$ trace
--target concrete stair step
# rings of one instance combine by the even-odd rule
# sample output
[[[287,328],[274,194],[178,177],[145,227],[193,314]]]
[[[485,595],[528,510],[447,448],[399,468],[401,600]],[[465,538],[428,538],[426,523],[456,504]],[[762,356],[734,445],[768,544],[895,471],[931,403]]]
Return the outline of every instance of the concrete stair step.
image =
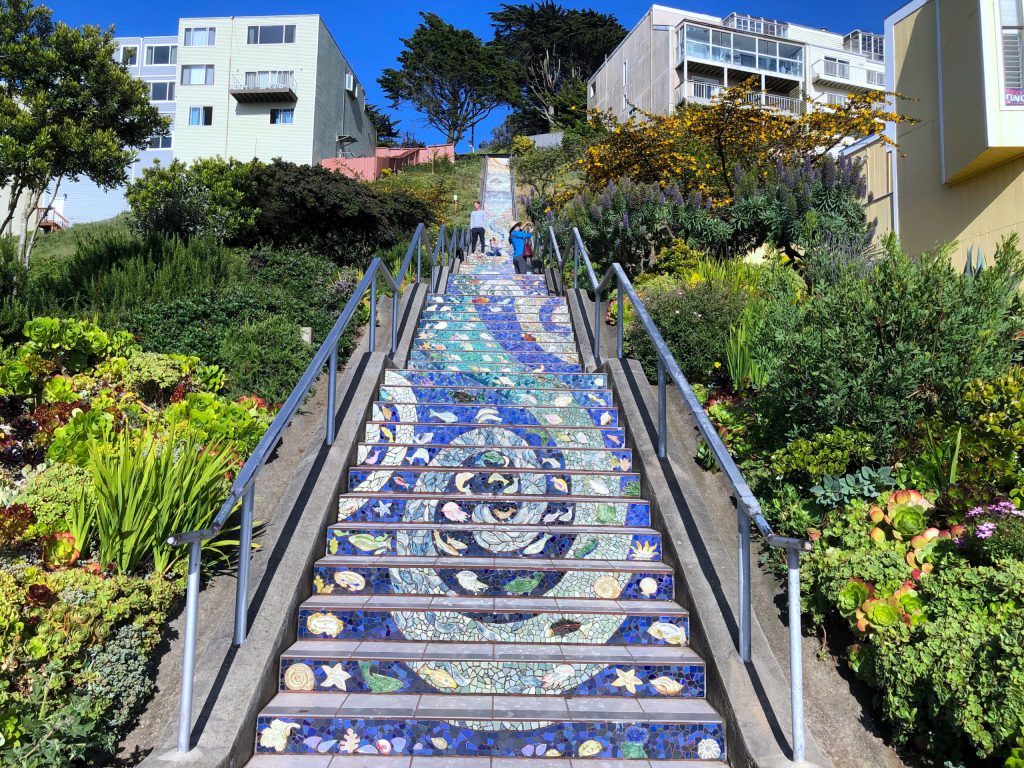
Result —
[[[379,391],[379,400],[391,403],[428,403],[495,405],[522,405],[535,406],[548,405],[567,407],[574,405],[589,407],[612,407],[614,400],[610,390],[571,390],[544,388],[528,390],[509,387],[452,387],[384,385]]]
[[[523,406],[513,405],[469,405],[418,401],[414,404],[398,404],[378,401],[373,404],[372,421],[392,422],[488,424],[513,425],[538,425],[570,428],[574,425],[611,427],[618,426],[618,409],[605,407],[542,405]]]
[[[447,494],[393,495],[375,493],[340,496],[338,521],[344,522],[385,524],[400,522],[405,519],[437,519],[445,516],[440,510],[447,505],[450,514],[457,506],[469,519],[502,519],[514,522],[526,519],[539,519],[536,510],[541,509],[540,519],[547,520],[546,525],[557,526],[561,525],[649,528],[651,524],[650,503],[644,500],[606,499],[583,500],[573,497],[539,500],[535,497],[508,497],[497,501],[491,496],[453,498]]]
[[[385,443],[360,443],[357,449],[357,463],[378,466],[422,466],[459,468],[470,467],[501,467],[506,463],[520,467],[557,471],[571,469],[589,469],[608,472],[629,472],[632,468],[632,452],[628,450],[541,448],[517,448],[476,445],[474,455],[466,457],[464,449],[454,449],[449,445],[400,445]]]
[[[370,422],[365,425],[364,440],[368,442],[405,443],[427,443],[448,444],[457,439],[459,445],[467,446],[476,444],[491,446],[509,445],[513,447],[604,448],[620,449],[625,445],[625,430],[621,427],[608,427],[577,425],[572,426],[451,424],[398,422]]]
[[[507,643],[526,642],[569,645],[686,645],[689,635],[688,613],[675,602],[656,601],[562,598],[389,595],[357,596],[331,594],[311,596],[300,605],[297,625],[298,639],[393,640],[401,638],[428,642]]]
[[[554,696],[583,696],[699,699],[705,697],[705,667],[702,659],[689,648],[606,646],[588,648],[588,654],[565,653],[562,647],[538,644],[471,644],[449,643],[309,640],[296,642],[281,657],[279,669],[279,691],[338,693],[342,684],[349,693],[470,695],[475,694]]]
[[[452,522],[441,512],[446,506],[433,504],[413,510],[433,514],[433,517],[389,523],[344,521],[329,526],[326,541],[326,554],[356,556],[394,555],[476,557],[492,557],[518,560],[560,558],[574,559],[660,561],[662,554],[661,534],[654,529],[622,526],[587,526],[570,523],[558,524],[547,517],[557,515],[555,510],[531,517],[529,523],[489,522],[500,519],[504,505],[494,504],[485,511],[481,504],[469,522]],[[508,511],[511,521],[521,506],[514,505]]]
[[[334,753],[352,750],[345,764],[367,765],[361,758],[378,754],[414,756],[413,766],[420,756],[453,756],[522,758],[536,755],[566,758],[596,758],[578,764],[601,766],[599,759],[634,758],[642,761],[665,759],[723,759],[725,752],[723,720],[703,699],[664,699],[534,696],[446,696],[442,694],[382,694],[340,693],[278,693],[257,718],[257,752]],[[480,730],[491,736],[485,742]]]
[[[365,557],[329,556],[317,561],[313,570],[315,594],[437,594],[425,590],[436,589],[436,580],[427,585],[404,579],[406,569],[430,570],[436,573],[450,593],[492,597],[528,594],[543,588],[549,597],[607,597],[623,600],[672,600],[674,596],[673,568],[662,562],[617,560],[609,561],[533,558],[526,564],[509,563],[507,559],[491,557],[438,557],[380,556],[368,563]]]
[[[640,475],[633,473],[611,473],[589,470],[576,470],[556,472],[550,470],[523,468],[440,468],[417,466],[397,468],[370,466],[356,466],[348,470],[348,490],[356,493],[362,488],[372,487],[377,492],[396,494],[412,494],[422,491],[433,493],[449,493],[454,498],[465,495],[502,497],[507,494],[550,497],[567,496],[640,498]],[[470,454],[475,453],[470,449],[463,449]]]
[[[470,372],[458,371],[449,372],[438,370],[417,368],[414,366],[404,370],[391,369],[385,372],[384,384],[397,386],[410,385],[436,386],[455,389],[467,387],[491,387],[535,390],[542,389],[607,390],[607,378],[604,374],[594,373],[535,373],[531,374],[511,373]]]
[[[527,363],[498,361],[460,362],[445,362],[441,360],[429,360],[415,359],[411,362],[419,369],[432,370],[495,373],[582,373],[582,366],[578,364],[555,363]]]
[[[488,365],[520,365],[534,367],[553,365],[571,365],[580,370],[580,361],[578,352],[518,352],[505,350],[493,351],[478,351],[434,350],[412,349],[410,356],[410,364],[417,365],[424,362],[440,363],[446,366],[452,363]]]

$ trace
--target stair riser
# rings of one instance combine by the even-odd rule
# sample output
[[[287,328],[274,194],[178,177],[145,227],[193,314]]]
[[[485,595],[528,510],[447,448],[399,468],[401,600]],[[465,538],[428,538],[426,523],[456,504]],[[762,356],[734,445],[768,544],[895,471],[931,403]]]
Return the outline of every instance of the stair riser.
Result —
[[[388,370],[385,374],[384,384],[400,386],[419,385],[444,387],[456,389],[463,387],[508,387],[522,389],[534,389],[543,388],[581,390],[607,390],[607,377],[602,374],[581,373],[524,375],[520,374],[503,374],[410,370],[406,371]]]
[[[506,351],[486,352],[413,349],[410,356],[410,364],[418,367],[423,362],[432,362],[444,365],[455,363],[466,365],[496,366],[507,365],[519,365],[535,367],[552,365],[573,367],[575,371],[580,369],[579,356],[575,353],[537,353]]]
[[[566,407],[539,406],[535,408],[516,406],[491,406],[432,404],[428,403],[396,405],[378,402],[373,406],[372,420],[386,422],[405,422],[451,424],[472,424],[510,426],[538,425],[570,428],[576,426],[618,427],[618,412],[616,408]]]
[[[331,555],[372,557],[378,555],[405,556],[462,556],[520,560],[529,558],[660,561],[662,552],[660,534],[655,532],[642,534],[603,532],[568,534],[559,531],[558,527],[549,525],[550,533],[537,533],[458,529],[442,517],[433,527],[432,533],[423,529],[379,528],[367,527],[361,528],[331,527],[327,534],[326,553]]]
[[[674,600],[674,580],[671,574],[656,572],[623,573],[599,569],[596,565],[594,570],[540,571],[518,568],[499,569],[475,567],[460,569],[456,567],[431,569],[444,583],[451,594],[479,595],[483,597],[538,595],[550,597],[583,598],[610,598],[621,600]],[[435,594],[402,577],[404,569],[319,565],[314,568],[314,593],[321,594]],[[537,586],[529,588],[534,581]]]
[[[467,729],[454,712],[449,720],[439,719],[391,720],[385,719],[348,719],[343,717],[284,718],[285,722],[297,725],[290,733],[284,752],[292,754],[331,753],[343,754],[341,747],[349,730],[360,744],[349,757],[354,768],[360,765],[360,756],[379,754],[427,756],[485,756],[513,758],[533,757],[539,744],[542,755],[573,757],[582,753],[590,757],[611,759],[629,757],[660,759],[693,759],[698,757],[698,745],[711,740],[717,745],[718,753],[724,758],[724,732],[720,723],[656,724],[641,728],[630,723],[610,721],[590,722],[581,721],[525,724],[516,730],[497,730],[480,733]],[[261,733],[270,726],[274,718],[261,715],[256,730]],[[631,736],[645,741],[634,746],[626,746]],[[257,752],[273,752],[271,747],[257,745]],[[375,743],[386,751],[380,752]]]
[[[484,330],[470,332],[446,331],[429,331],[418,333],[415,338],[417,343],[422,341],[439,342],[447,342],[484,341],[500,343],[519,342],[527,341],[545,345],[556,344],[570,344],[575,346],[575,340],[570,332],[555,333],[549,332],[540,332],[533,334],[526,332],[491,332]]]
[[[506,298],[488,297],[472,297],[460,294],[455,295],[443,295],[431,297],[427,299],[424,311],[431,313],[464,309],[472,310],[479,307],[490,309],[498,307],[505,309],[514,310],[525,308],[532,310],[539,308],[563,308],[568,307],[565,299],[529,296],[515,296]],[[481,301],[481,298],[486,298],[488,301]]]
[[[376,640],[405,638],[410,640],[430,642],[514,642],[522,633],[522,626],[543,628],[538,638],[530,635],[529,642],[562,645],[594,645],[617,644],[663,646],[681,644],[668,642],[661,637],[660,627],[671,626],[681,630],[678,639],[689,638],[688,617],[595,613],[586,614],[554,611],[519,611],[512,613],[475,612],[467,613],[440,610],[402,613],[400,625],[390,611],[376,611],[372,601],[360,610],[299,609],[298,639]],[[467,635],[466,626],[488,627],[486,639],[477,639],[476,633]]]
[[[449,286],[449,291],[453,294],[457,295],[461,294],[474,296],[478,295],[503,296],[515,295],[544,297],[549,295],[547,288],[539,286],[535,288],[527,286],[521,287],[509,285],[488,286],[467,285],[463,286]]]
[[[460,445],[500,446],[515,443],[510,447],[524,447],[601,448],[621,449],[626,441],[624,431],[621,427],[599,428],[520,426],[421,424],[408,424],[368,422],[364,431],[364,441],[409,444],[415,443],[449,445],[457,440]]]
[[[595,475],[545,472],[503,472],[494,468],[481,471],[452,469],[445,470],[423,469],[374,469],[352,468],[347,475],[349,492],[357,493],[371,487],[374,492],[391,494],[436,493],[449,494],[456,498],[460,495],[487,496],[570,496],[627,498],[640,496],[639,474],[628,473]],[[472,453],[467,448],[462,451]]]
[[[546,332],[561,334],[572,334],[572,328],[567,319],[561,322],[545,323],[534,321],[521,321],[517,318],[508,316],[500,316],[496,319],[486,321],[472,317],[459,320],[432,322],[422,322],[417,329],[418,332],[432,332],[445,331],[468,332],[482,331],[532,333]]]
[[[493,323],[510,323],[535,324],[550,332],[563,332],[571,328],[569,313],[564,310],[540,313],[525,310],[501,312],[484,309],[472,311],[467,309],[456,311],[425,314],[417,327],[418,331],[456,330],[453,328],[437,327],[439,323],[460,323],[481,322],[489,326]]]
[[[470,372],[499,373],[528,373],[535,372],[558,373],[582,373],[582,367],[578,364],[574,365],[566,364],[532,364],[501,362],[465,362],[447,363],[439,361],[421,360],[414,360],[410,363],[419,369]]]
[[[484,353],[503,352],[525,354],[535,354],[558,355],[574,361],[578,361],[578,351],[576,345],[572,343],[540,343],[523,341],[505,342],[495,342],[478,340],[460,341],[432,341],[428,340],[415,343],[415,352],[427,352]]]
[[[385,386],[379,390],[379,400],[386,402],[417,403],[440,403],[489,405],[556,406],[560,407],[577,406],[607,408],[613,405],[612,393],[580,390],[564,390],[544,389],[529,391],[511,388],[505,389],[421,387]]]
[[[394,446],[379,443],[371,444],[361,443],[357,451],[357,462],[382,466],[437,466],[450,467],[470,465],[502,466],[494,462],[506,461],[515,466],[552,471],[571,469],[585,469],[609,472],[629,472],[632,466],[631,451],[579,451],[560,449],[534,449],[502,448],[498,450],[480,446],[477,456],[464,459],[461,451],[453,452],[449,446]]]
[[[369,498],[343,496],[339,503],[339,521],[352,523],[372,522],[382,524],[399,522],[407,517],[422,520],[425,513],[431,519],[442,517],[440,509],[444,504],[454,502],[472,519],[475,506],[478,502],[469,500],[455,500],[445,497],[429,501],[399,497]],[[617,501],[577,501],[571,498],[544,502],[545,517],[550,515],[556,522],[545,523],[549,525],[562,525],[603,526],[649,527],[651,523],[650,506],[648,502],[639,500],[633,502]],[[566,522],[557,522],[563,518]]]
[[[282,658],[279,670],[279,691],[284,692],[338,692],[337,684],[327,674],[328,669],[337,677],[350,676],[345,680],[346,692],[401,694],[469,694],[594,696],[640,698],[705,698],[705,670],[703,664],[651,665],[606,665],[601,662],[568,664],[532,661],[494,661],[458,660],[425,662],[379,659],[356,659],[327,656],[308,656],[301,658]],[[620,678],[615,671],[632,669],[642,683],[630,689],[612,684]],[[677,691],[669,696],[658,691],[657,684],[664,690]],[[666,680],[680,685],[679,689],[666,687]],[[339,663],[345,675],[337,675]]]

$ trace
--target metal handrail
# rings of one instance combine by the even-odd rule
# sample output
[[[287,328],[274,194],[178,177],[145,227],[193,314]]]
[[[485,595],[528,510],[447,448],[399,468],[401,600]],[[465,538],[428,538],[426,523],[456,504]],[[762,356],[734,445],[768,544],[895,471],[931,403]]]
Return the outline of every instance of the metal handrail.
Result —
[[[800,553],[810,551],[812,547],[810,541],[777,535],[763,515],[759,502],[747,483],[668,347],[620,263],[613,263],[599,282],[578,228],[573,227],[573,289],[578,290],[579,267],[581,259],[594,292],[594,327],[593,352],[595,363],[600,364],[601,296],[613,287],[617,288],[617,335],[616,356],[623,359],[624,298],[628,297],[639,320],[655,348],[658,358],[658,406],[657,451],[660,458],[666,458],[667,428],[667,377],[672,380],[692,415],[703,438],[726,478],[736,500],[738,536],[739,610],[739,654],[743,662],[751,663],[751,621],[752,613],[750,584],[751,562],[750,529],[752,522],[769,545],[787,551],[791,694],[793,762],[803,762],[805,755],[801,611],[800,602]],[[550,255],[556,257],[560,276],[564,271],[564,262],[553,227],[549,227]]]
[[[374,258],[319,349],[254,450],[237,475],[222,506],[207,529],[172,534],[167,541],[172,546],[189,546],[181,695],[177,741],[177,750],[182,753],[190,751],[192,701],[194,688],[195,650],[201,568],[201,546],[220,532],[241,501],[242,508],[233,638],[233,645],[240,646],[245,642],[247,634],[248,581],[251,555],[255,482],[262,468],[325,366],[329,366],[328,397],[325,443],[332,446],[335,440],[336,394],[339,344],[342,336],[368,290],[370,295],[370,319],[368,325],[368,343],[371,353],[376,349],[377,282],[381,278],[392,291],[391,356],[397,351],[399,306],[402,286],[410,269],[414,252],[416,256],[416,284],[421,283],[421,266],[425,226],[421,222],[415,230],[397,275],[393,276],[381,258]],[[433,273],[445,249],[445,230],[442,225],[431,259]]]

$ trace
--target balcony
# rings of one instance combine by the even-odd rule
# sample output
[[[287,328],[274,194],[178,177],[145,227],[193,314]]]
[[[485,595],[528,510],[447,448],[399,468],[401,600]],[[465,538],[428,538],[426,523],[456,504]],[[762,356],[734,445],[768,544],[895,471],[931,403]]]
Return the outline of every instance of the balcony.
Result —
[[[36,225],[38,229],[46,233],[68,229],[71,225],[70,221],[57,211],[51,207],[40,207],[36,209]]]
[[[250,72],[240,76],[232,76],[229,93],[240,103],[297,102],[297,91],[293,72]]]
[[[709,104],[725,89],[724,85],[700,81],[685,81],[676,87],[676,105],[686,102],[702,104]],[[748,98],[749,103],[770,107],[787,114],[796,116],[805,113],[805,102],[801,99],[763,91],[752,93]]]
[[[822,59],[815,62],[812,66],[812,74],[815,82],[830,86],[844,88],[850,91],[865,92],[884,89],[884,73],[876,70],[869,69],[840,60]]]

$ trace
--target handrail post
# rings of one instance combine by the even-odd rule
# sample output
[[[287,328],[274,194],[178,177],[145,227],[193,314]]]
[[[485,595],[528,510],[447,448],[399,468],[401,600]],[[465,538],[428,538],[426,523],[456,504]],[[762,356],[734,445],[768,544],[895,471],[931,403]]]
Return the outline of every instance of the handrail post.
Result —
[[[418,286],[421,282],[421,270],[422,248],[422,242],[418,240],[417,245],[417,275],[416,280]]]
[[[579,253],[579,248],[574,239],[573,244],[574,272],[573,270],[573,290],[578,290]]]
[[[742,501],[737,501],[738,552],[739,649],[741,660],[745,663],[750,663],[752,659],[751,642],[751,593],[750,578],[751,566],[750,562],[751,548],[751,538],[749,514]]]
[[[667,394],[665,365],[663,360],[659,354],[658,363],[658,454],[659,458],[666,458],[667,433]]]
[[[805,760],[805,741],[803,687],[800,579],[800,551],[790,547],[787,551],[788,579],[788,608],[790,651],[792,740],[793,761],[799,763]]]
[[[376,315],[377,293],[377,280],[375,274],[371,286],[371,295],[369,325],[369,349],[372,354],[375,350],[376,338]]]
[[[333,445],[335,438],[336,399],[338,357],[338,345],[336,342],[331,351],[329,361],[328,384],[328,401],[326,435],[326,441],[327,445]],[[371,327],[373,319],[371,317]]]
[[[252,549],[254,500],[255,481],[251,481],[244,491],[242,501],[241,526],[239,544],[239,558],[236,589],[234,639],[235,647],[243,645],[247,636],[247,619],[249,574]],[[333,424],[333,417],[329,423]]]
[[[184,649],[177,744],[178,753],[187,753],[190,748],[193,692],[194,684],[195,654],[199,591],[200,587],[201,541],[192,541],[189,545],[184,641]]]
[[[601,360],[600,349],[601,310],[602,301],[601,300],[601,292],[598,286],[594,286],[595,290],[594,319],[594,329],[593,354],[596,365],[600,365]]]
[[[400,291],[401,286],[398,286],[398,290],[394,291],[392,306],[391,350],[390,354],[394,356],[397,350],[398,330]]]
[[[620,284],[617,290],[617,357],[621,360],[624,356],[624,292]]]

